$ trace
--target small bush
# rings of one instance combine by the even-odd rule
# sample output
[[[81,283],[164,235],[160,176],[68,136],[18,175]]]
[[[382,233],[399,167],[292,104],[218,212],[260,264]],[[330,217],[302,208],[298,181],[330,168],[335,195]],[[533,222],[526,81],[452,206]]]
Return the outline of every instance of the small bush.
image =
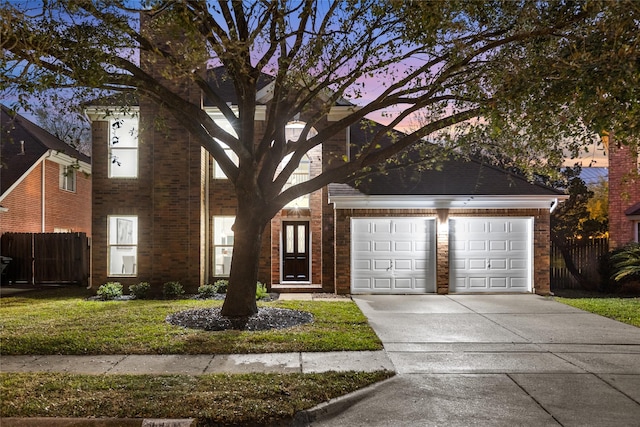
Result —
[[[129,289],[130,294],[134,296],[137,299],[145,299],[148,295],[150,288],[150,284],[146,282],[141,282],[137,284],[135,284],[130,286]]]
[[[177,299],[185,293],[184,289],[180,282],[175,281],[172,281],[164,283],[163,288],[163,294],[166,299]]]
[[[118,282],[107,282],[99,287],[97,291],[97,295],[100,299],[105,301],[109,300],[113,300],[123,295],[123,286]]]
[[[208,298],[212,297],[217,293],[216,288],[216,286],[211,284],[205,284],[207,285],[203,285],[198,288],[198,293],[201,298]]]
[[[222,294],[226,294],[227,292],[229,281],[225,279],[219,279],[221,280],[217,280],[214,284],[216,294],[217,293]]]
[[[256,299],[259,300],[269,296],[269,294],[265,285],[260,282],[257,282],[256,287]]]
[[[611,255],[610,260],[612,264],[611,278],[616,282],[623,284],[626,284],[640,281],[640,243],[630,243],[622,248],[614,254]]]
[[[619,291],[625,285],[640,280],[640,244],[636,243],[631,244],[613,250],[601,257],[598,271],[602,279],[602,291],[613,292]]]

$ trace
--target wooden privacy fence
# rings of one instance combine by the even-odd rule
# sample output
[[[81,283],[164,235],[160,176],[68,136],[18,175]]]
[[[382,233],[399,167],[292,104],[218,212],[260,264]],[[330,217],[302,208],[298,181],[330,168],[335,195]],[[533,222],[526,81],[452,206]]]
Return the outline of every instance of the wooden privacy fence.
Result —
[[[0,253],[4,256],[12,258],[5,272],[4,279],[13,283],[43,284],[52,283],[88,285],[90,266],[89,242],[85,233],[4,233],[1,238],[0,245],[1,249]]]
[[[600,283],[600,278],[598,270],[600,258],[608,252],[608,238],[595,238],[593,239],[572,240],[568,242],[567,247],[569,255],[578,271],[585,277],[588,283],[579,283],[571,273],[567,267],[563,256],[559,247],[553,243],[551,245],[551,288],[578,289],[593,287]]]

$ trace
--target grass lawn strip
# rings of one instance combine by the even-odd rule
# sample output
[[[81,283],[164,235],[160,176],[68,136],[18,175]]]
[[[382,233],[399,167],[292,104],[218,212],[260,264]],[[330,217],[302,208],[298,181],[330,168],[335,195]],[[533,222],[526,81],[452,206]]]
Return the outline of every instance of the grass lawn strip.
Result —
[[[616,320],[621,322],[640,327],[640,298],[571,298],[555,297],[554,299],[559,302],[590,312]]]
[[[354,391],[390,377],[392,373],[383,371],[369,373],[353,372],[313,374],[274,374],[210,375],[191,376],[181,375],[78,375],[54,373],[44,375],[35,373],[0,374],[0,413],[1,417],[148,418],[196,418],[198,426],[215,425],[261,425],[291,419],[296,412],[310,408],[322,402]]]
[[[0,299],[0,352],[5,355],[54,354],[80,355],[119,354],[229,354],[316,351],[357,351],[382,349],[381,343],[354,302],[280,301],[258,304],[311,312],[314,318],[312,323],[292,328],[266,331],[231,331],[211,332],[174,326],[164,321],[168,314],[190,309],[221,306],[221,301],[209,300],[138,300],[105,302],[85,300],[92,291],[79,288],[65,288],[56,291],[38,292]]]

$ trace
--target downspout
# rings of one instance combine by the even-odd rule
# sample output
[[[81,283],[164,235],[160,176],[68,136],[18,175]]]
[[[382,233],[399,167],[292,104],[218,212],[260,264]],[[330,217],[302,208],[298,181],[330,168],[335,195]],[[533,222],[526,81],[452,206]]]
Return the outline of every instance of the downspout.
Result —
[[[555,198],[551,205],[550,212],[551,213],[553,213],[555,209],[556,209],[559,204],[559,202],[558,198]]]

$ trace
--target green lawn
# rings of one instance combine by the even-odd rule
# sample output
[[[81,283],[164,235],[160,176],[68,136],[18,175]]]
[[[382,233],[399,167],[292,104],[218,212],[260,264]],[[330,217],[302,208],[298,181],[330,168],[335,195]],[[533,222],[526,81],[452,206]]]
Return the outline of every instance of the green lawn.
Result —
[[[306,311],[313,314],[315,322],[289,329],[258,332],[236,331],[209,332],[173,326],[164,321],[167,315],[183,310],[221,305],[220,301],[176,300],[141,300],[102,302],[85,300],[93,292],[77,287],[30,293],[0,299],[0,351],[2,355],[58,354],[204,354],[312,351],[379,350],[383,346],[353,301],[329,302],[279,301],[259,304]],[[0,417],[71,417],[154,418],[195,418],[198,425],[263,425],[285,422],[299,411],[390,377],[394,373],[380,371],[371,373],[348,372],[315,374],[258,374],[236,375],[85,375],[54,373],[0,373]]]
[[[554,299],[559,302],[590,312],[632,325],[640,327],[640,298],[625,298],[605,297],[583,298],[575,298],[555,297]]]
[[[340,351],[379,350],[383,346],[354,302],[348,300],[343,302],[291,301],[259,303],[263,305],[307,311],[313,314],[315,322],[293,328],[258,332],[238,331],[209,332],[170,325],[164,320],[168,314],[188,309],[220,306],[222,301],[204,300],[170,300],[86,301],[87,290],[69,287],[57,291],[37,292],[0,299],[0,352],[5,355],[58,354],[78,355],[87,354],[214,354],[313,351]]]
[[[39,374],[34,373],[14,374],[0,374],[0,416],[8,417],[139,418],[196,418],[198,426],[241,425],[270,425],[292,419],[295,413],[390,377],[391,373],[383,371],[369,373],[279,374],[214,375],[189,376],[183,375],[74,375],[57,373]]]

